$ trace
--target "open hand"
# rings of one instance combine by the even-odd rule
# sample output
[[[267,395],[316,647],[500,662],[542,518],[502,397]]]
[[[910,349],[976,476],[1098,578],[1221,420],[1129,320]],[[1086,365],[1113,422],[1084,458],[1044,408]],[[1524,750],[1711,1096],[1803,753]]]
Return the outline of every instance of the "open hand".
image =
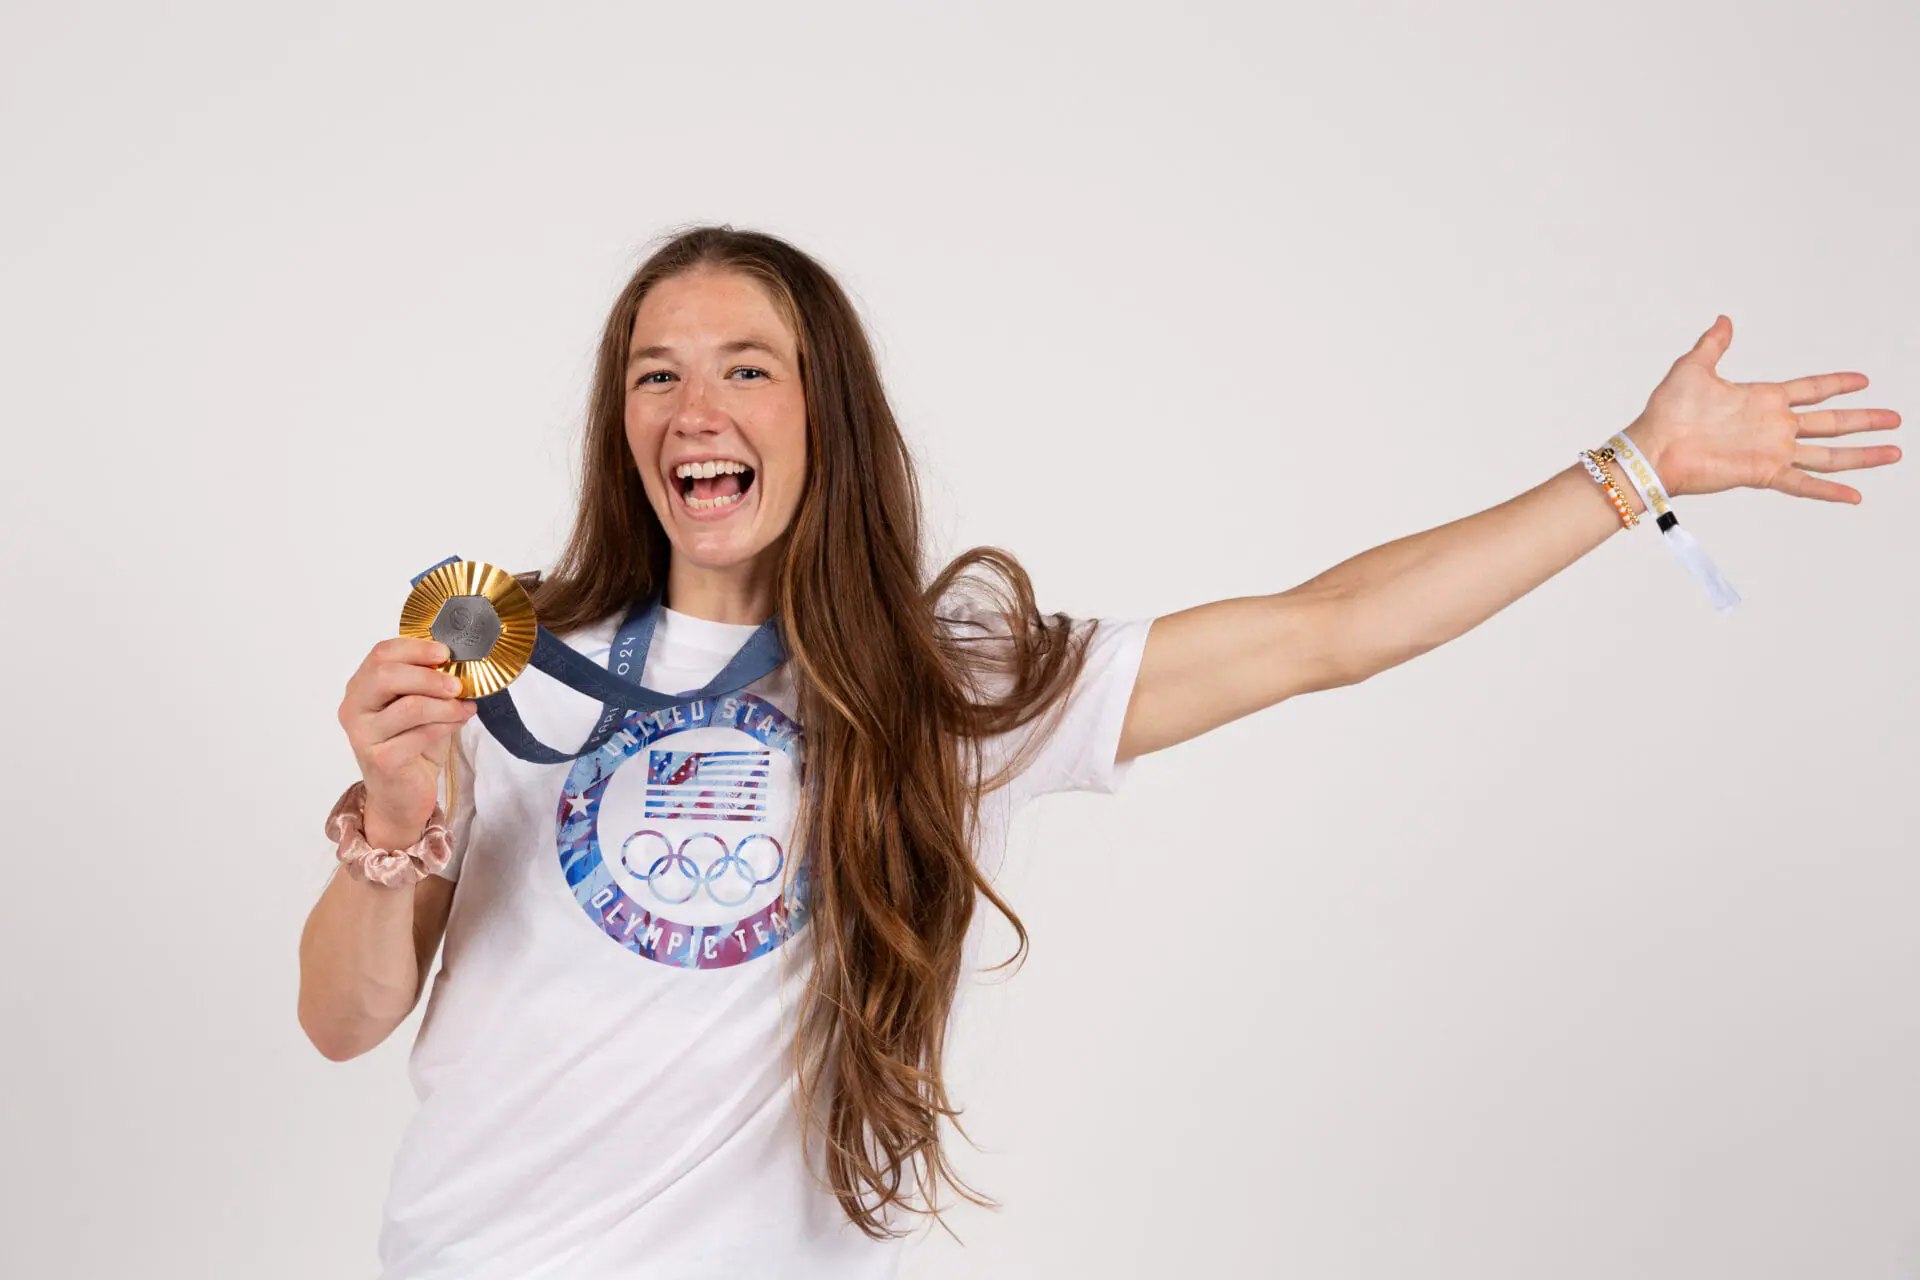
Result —
[[[1853,371],[1800,377],[1781,383],[1734,383],[1720,378],[1715,366],[1732,341],[1732,321],[1720,315],[1689,352],[1679,358],[1651,396],[1645,409],[1626,434],[1650,460],[1671,496],[1711,493],[1738,487],[1772,489],[1792,496],[1851,503],[1862,501],[1857,489],[1813,475],[1890,465],[1901,458],[1901,450],[1891,445],[1837,448],[1801,442],[1895,428],[1901,423],[1898,413],[1885,409],[1830,409],[1801,413],[1794,409],[1867,387],[1867,376]]]

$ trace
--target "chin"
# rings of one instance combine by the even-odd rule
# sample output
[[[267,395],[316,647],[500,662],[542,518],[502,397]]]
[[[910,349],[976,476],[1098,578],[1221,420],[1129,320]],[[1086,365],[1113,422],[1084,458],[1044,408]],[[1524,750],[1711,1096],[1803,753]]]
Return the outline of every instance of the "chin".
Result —
[[[724,545],[713,545],[713,539],[696,538],[690,542],[673,541],[672,551],[675,558],[685,564],[704,570],[718,572],[736,570],[754,563],[765,548],[739,547]]]
[[[715,573],[737,572],[753,565],[766,557],[777,540],[753,539],[751,529],[687,529],[684,525],[677,529],[668,525],[672,557],[684,565]]]

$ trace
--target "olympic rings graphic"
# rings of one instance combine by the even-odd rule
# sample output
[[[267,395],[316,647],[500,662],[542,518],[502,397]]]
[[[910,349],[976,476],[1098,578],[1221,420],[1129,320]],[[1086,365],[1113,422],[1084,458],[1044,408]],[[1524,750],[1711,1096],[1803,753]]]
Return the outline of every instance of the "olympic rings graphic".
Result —
[[[704,889],[710,899],[720,906],[740,906],[749,900],[757,889],[779,877],[784,868],[784,850],[777,839],[764,833],[750,833],[729,849],[724,838],[714,832],[700,832],[683,839],[676,848],[661,831],[643,828],[630,834],[621,845],[620,861],[630,875],[645,883],[657,900],[672,905],[685,904]],[[628,853],[631,846],[644,837],[653,837],[662,851],[649,862],[644,873],[638,871]],[[774,855],[773,868],[762,876],[744,853],[756,840],[771,845]],[[721,851],[703,869],[684,851],[700,840],[711,840]]]

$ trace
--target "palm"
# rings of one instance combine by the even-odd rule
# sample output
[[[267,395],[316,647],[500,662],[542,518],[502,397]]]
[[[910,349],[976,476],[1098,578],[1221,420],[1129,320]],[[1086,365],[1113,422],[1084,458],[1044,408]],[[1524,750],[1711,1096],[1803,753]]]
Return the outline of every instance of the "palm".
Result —
[[[1853,503],[1860,501],[1858,490],[1811,474],[1884,466],[1901,458],[1896,446],[1834,448],[1809,441],[1899,426],[1899,415],[1890,410],[1857,409],[1796,412],[1796,407],[1820,403],[1834,396],[1860,390],[1869,383],[1864,375],[1850,372],[1808,376],[1781,383],[1733,383],[1720,378],[1715,365],[1732,341],[1731,322],[1721,316],[1651,394],[1645,411],[1629,430],[1635,444],[1647,454],[1672,494],[1704,494],[1739,487],[1772,489],[1794,496]]]

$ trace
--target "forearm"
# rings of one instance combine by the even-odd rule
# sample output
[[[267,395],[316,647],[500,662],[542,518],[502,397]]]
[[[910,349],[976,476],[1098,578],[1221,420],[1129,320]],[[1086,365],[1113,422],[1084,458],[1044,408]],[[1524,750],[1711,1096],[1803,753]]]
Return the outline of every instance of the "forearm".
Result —
[[[415,886],[390,887],[354,878],[341,869],[331,879],[309,916],[300,941],[299,1023],[322,1054],[337,1061],[353,1057],[379,1044],[410,1013],[419,996],[420,974],[414,934]],[[405,841],[380,847],[405,847]]]
[[[1603,543],[1623,525],[1604,492],[1578,462],[1542,484],[1499,505],[1439,527],[1392,541],[1340,563],[1298,589],[1335,604],[1321,613],[1333,634],[1323,638],[1336,684],[1353,684],[1429,651],[1469,631]],[[1637,513],[1643,505],[1622,479],[1622,494]]]

